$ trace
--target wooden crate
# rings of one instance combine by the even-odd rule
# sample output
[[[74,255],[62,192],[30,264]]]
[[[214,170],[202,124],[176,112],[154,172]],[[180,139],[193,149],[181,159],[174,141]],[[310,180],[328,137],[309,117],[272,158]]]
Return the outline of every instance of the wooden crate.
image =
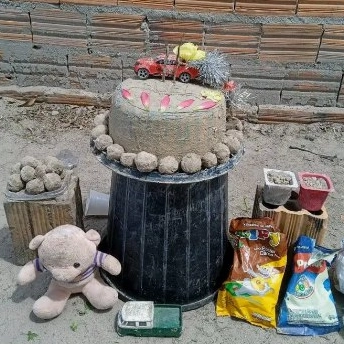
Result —
[[[81,194],[79,184],[79,180],[76,176],[72,176],[68,189],[61,195],[54,199],[38,201],[16,201],[5,198],[4,207],[8,224],[11,234],[14,252],[14,259],[16,264],[23,265],[37,256],[36,252],[29,249],[29,244],[32,239],[39,234],[43,235],[52,229],[60,225],[67,224],[73,224],[83,229],[83,212]]]
[[[316,239],[316,243],[321,245],[328,228],[328,215],[324,206],[318,214],[311,213],[303,209],[297,210],[296,200],[291,200],[284,206],[279,206],[275,208],[270,207],[262,202],[262,187],[258,185],[256,192],[254,205],[253,209],[252,218],[256,218],[269,217],[273,219],[277,228],[279,228],[280,232],[285,233],[287,237],[288,247],[294,244],[300,235],[305,235]]]

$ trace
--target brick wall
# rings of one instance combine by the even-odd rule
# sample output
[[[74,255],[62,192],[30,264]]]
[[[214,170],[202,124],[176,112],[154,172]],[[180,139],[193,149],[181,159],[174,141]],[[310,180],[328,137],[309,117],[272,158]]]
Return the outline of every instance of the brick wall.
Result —
[[[137,57],[164,51],[166,43],[173,47],[181,42],[191,41],[208,50],[217,48],[227,54],[231,64],[232,77],[251,90],[253,97],[251,102],[258,104],[331,106],[344,107],[343,71],[344,65],[344,0],[159,0],[62,0],[0,1],[0,86],[17,85],[21,86],[40,85],[82,89],[98,92],[110,92],[122,79],[134,76],[132,66]]]

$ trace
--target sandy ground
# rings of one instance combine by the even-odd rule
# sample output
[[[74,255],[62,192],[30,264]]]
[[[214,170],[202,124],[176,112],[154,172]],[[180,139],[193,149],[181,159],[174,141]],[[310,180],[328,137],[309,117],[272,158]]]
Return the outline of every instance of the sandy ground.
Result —
[[[0,297],[1,301],[0,324],[1,344],[16,344],[25,343],[31,340],[35,343],[53,344],[72,343],[192,343],[310,343],[344,343],[344,331],[314,338],[285,336],[277,334],[274,329],[265,330],[228,317],[216,318],[214,304],[210,303],[203,307],[183,314],[183,335],[177,339],[164,339],[119,337],[114,329],[115,315],[122,305],[122,300],[110,311],[100,312],[92,310],[87,307],[83,298],[76,296],[70,299],[63,314],[51,321],[40,321],[31,312],[33,301],[43,294],[49,282],[48,278],[43,276],[27,287],[16,287],[16,277],[20,269],[14,262],[11,238],[7,224],[4,209],[0,207]],[[246,153],[237,167],[230,172],[229,217],[251,216],[256,185],[263,180],[263,167],[295,171],[311,171],[329,174],[334,182],[336,192],[330,195],[327,204],[330,221],[330,225],[323,246],[338,248],[344,235],[344,181],[343,177],[344,165],[344,125],[317,124],[307,125],[286,124],[280,125],[257,125],[245,123],[245,137]],[[0,115],[1,159],[0,190],[5,190],[10,165],[25,155],[32,155],[38,157],[57,154],[64,149],[68,149],[80,159],[76,171],[80,178],[84,201],[90,189],[108,193],[110,186],[110,172],[96,160],[89,150],[89,130],[91,121],[98,110],[92,107],[83,109],[73,107],[46,105],[35,105],[31,107],[17,107],[22,103],[0,98]],[[89,218],[86,222],[86,228],[95,228],[101,231],[106,228],[106,219]],[[289,149],[290,145],[306,148],[316,153],[338,156],[332,161],[314,154]],[[344,296],[335,292],[338,308],[344,311]],[[4,196],[1,192],[1,203]]]

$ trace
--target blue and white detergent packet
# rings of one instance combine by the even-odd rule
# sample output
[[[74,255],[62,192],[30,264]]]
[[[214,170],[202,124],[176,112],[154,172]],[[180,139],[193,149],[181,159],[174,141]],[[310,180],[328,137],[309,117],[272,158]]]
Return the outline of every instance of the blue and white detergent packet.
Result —
[[[281,305],[278,321],[277,332],[282,334],[311,336],[322,335],[340,330],[340,323],[333,298],[328,271],[328,267],[332,262],[338,250],[332,250],[319,246],[315,246],[315,240],[306,236],[300,236],[294,247],[293,266],[293,272],[288,284],[287,290]]]

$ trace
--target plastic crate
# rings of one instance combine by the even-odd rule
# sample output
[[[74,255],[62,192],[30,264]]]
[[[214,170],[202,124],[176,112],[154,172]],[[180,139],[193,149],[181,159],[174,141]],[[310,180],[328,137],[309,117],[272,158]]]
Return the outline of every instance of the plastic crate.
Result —
[[[320,211],[325,202],[327,198],[329,193],[334,191],[333,184],[329,176],[324,174],[305,172],[299,172],[298,174],[300,186],[299,197],[299,203],[302,208],[311,211]],[[323,179],[326,183],[326,188],[320,189],[315,187],[307,186],[303,179],[309,177],[314,177],[318,179]]]

